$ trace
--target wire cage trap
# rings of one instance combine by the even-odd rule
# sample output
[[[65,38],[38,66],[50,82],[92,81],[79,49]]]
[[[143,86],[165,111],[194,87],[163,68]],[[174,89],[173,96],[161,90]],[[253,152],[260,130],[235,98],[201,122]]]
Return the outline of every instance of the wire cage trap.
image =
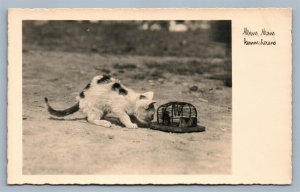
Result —
[[[175,101],[177,102],[170,102],[162,105],[158,107],[157,112],[157,122],[155,122],[151,124],[151,128],[154,129],[169,132],[183,133],[190,132],[198,132],[205,131],[205,127],[198,125],[197,112],[196,108],[192,104],[184,102],[179,102]]]

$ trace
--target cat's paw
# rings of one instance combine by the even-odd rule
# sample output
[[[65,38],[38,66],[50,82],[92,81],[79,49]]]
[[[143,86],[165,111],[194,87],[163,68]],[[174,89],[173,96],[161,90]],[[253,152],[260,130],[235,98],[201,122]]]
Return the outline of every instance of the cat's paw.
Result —
[[[134,129],[138,128],[137,124],[132,123],[126,126],[128,128]]]
[[[103,120],[94,120],[94,123],[97,125],[109,128],[110,126],[111,128],[111,123],[109,121]]]
[[[112,124],[111,123],[107,121],[108,122],[106,122],[101,125],[108,128],[111,127]]]

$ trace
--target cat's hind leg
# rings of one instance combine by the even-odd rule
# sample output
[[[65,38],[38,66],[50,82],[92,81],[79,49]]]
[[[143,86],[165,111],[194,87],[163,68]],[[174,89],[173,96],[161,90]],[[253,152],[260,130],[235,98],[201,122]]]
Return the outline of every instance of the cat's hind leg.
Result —
[[[89,111],[87,114],[87,118],[89,122],[94,124],[97,125],[105,127],[111,127],[111,123],[110,122],[106,120],[102,120],[101,118],[103,117],[104,113],[101,111]]]

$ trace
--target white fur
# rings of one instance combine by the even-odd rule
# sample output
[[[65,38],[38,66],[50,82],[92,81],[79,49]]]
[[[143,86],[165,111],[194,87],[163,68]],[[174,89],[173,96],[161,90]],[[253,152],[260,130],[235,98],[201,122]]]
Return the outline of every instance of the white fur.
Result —
[[[152,100],[155,93],[151,92],[143,93],[142,95],[147,98],[140,99],[141,94],[130,89],[121,84],[121,86],[128,91],[128,95],[121,95],[116,91],[112,90],[112,85],[115,83],[120,83],[120,81],[116,79],[112,78],[109,81],[98,84],[97,81],[103,77],[101,76],[97,76],[92,79],[90,84],[90,88],[84,91],[84,98],[79,97],[75,98],[79,101],[79,106],[82,111],[86,114],[89,122],[102,126],[107,127],[111,126],[110,122],[102,119],[109,113],[118,118],[126,127],[131,128],[138,128],[137,124],[132,123],[129,116],[132,115],[136,117],[141,123],[149,123],[154,114],[154,108],[150,110],[148,109],[151,104],[156,103]]]

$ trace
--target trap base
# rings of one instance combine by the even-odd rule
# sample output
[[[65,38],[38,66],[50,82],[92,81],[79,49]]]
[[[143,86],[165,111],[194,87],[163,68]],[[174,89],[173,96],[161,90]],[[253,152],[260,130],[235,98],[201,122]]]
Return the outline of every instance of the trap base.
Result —
[[[201,132],[205,131],[205,127],[203,126],[197,125],[199,126],[191,127],[183,127],[173,126],[169,126],[158,124],[156,123],[158,122],[155,122],[150,124],[150,129],[163,131],[165,132],[182,133],[200,132]]]

